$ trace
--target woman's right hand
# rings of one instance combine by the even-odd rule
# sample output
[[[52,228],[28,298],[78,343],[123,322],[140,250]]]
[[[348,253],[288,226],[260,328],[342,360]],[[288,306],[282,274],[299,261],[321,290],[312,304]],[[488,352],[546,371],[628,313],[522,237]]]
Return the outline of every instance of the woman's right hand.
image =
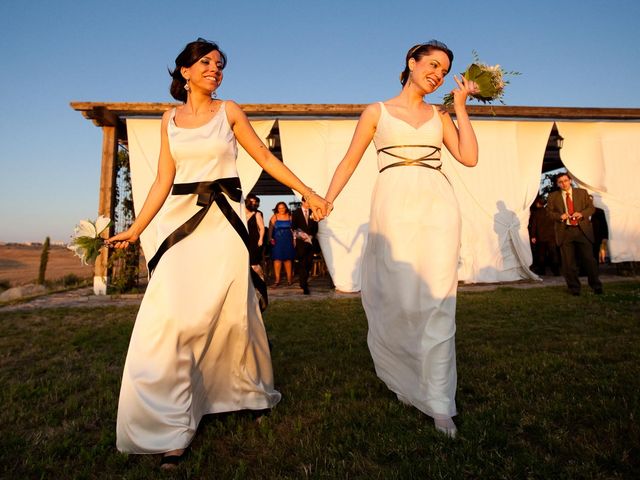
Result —
[[[130,243],[134,243],[138,240],[139,236],[136,232],[130,228],[125,231],[115,235],[106,240],[105,243],[108,247],[111,247],[119,249],[127,248]]]
[[[333,205],[322,197],[315,193],[313,193],[306,198],[306,199],[311,209],[314,220],[319,221],[323,219],[329,215],[333,208]]]

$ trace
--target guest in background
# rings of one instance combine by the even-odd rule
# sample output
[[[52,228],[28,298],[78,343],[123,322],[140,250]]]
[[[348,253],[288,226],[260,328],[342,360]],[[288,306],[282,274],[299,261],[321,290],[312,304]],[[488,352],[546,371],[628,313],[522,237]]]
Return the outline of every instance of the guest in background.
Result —
[[[545,275],[547,266],[549,266],[553,275],[559,275],[559,261],[558,248],[555,241],[554,227],[554,223],[545,210],[545,200],[543,196],[538,196],[535,201],[531,212],[529,224],[530,240],[532,245],[533,261],[532,270],[539,275]]]
[[[292,285],[293,270],[292,265],[295,254],[293,241],[291,213],[285,202],[279,202],[274,209],[269,224],[269,234],[271,245],[271,259],[273,260],[275,280],[274,286],[279,286],[281,274],[282,266],[284,264],[288,285]]]
[[[263,254],[264,248],[265,227],[262,214],[258,210],[258,197],[254,194],[248,194],[245,200],[245,212],[249,237],[249,247],[250,265],[264,280],[264,273],[262,269]]]
[[[556,243],[560,247],[562,259],[562,271],[570,293],[575,296],[580,295],[581,285],[579,278],[579,273],[577,257],[584,267],[588,277],[588,282],[594,293],[599,294],[603,293],[602,283],[599,278],[597,265],[592,254],[594,239],[593,228],[589,218],[595,211],[591,198],[586,190],[572,187],[571,176],[566,172],[556,175],[556,183],[560,190],[549,194],[546,209],[554,224]]]
[[[303,290],[303,294],[308,295],[310,294],[308,283],[308,279],[313,265],[314,245],[314,241],[318,231],[318,224],[313,218],[308,203],[304,199],[300,208],[296,209],[292,215],[292,226],[295,237],[295,246],[296,258],[298,262],[298,273],[300,286]]]
[[[595,212],[591,217],[591,221],[593,228],[594,235],[593,252],[596,263],[605,263],[607,255],[608,239],[609,232],[608,231],[608,225],[605,213],[603,209],[595,207]]]

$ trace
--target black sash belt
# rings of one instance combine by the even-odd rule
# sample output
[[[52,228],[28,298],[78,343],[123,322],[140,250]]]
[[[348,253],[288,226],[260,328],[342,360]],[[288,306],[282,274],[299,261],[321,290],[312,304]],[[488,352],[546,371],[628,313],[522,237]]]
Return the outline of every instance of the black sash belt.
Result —
[[[377,153],[384,153],[393,157],[401,159],[402,161],[397,162],[387,165],[378,171],[381,173],[389,168],[403,166],[418,166],[432,169],[441,173],[449,183],[450,183],[446,175],[441,170],[441,164],[434,166],[426,163],[430,161],[440,161],[440,157],[435,157],[435,155],[440,153],[441,148],[430,145],[395,145],[389,146],[377,150]],[[388,150],[399,148],[405,148],[407,147],[419,147],[432,149],[431,151],[425,155],[416,159],[412,159],[398,155]]]
[[[216,203],[223,214],[242,239],[245,245],[249,250],[249,239],[248,232],[241,219],[228,202],[226,195],[235,202],[240,202],[242,194],[240,181],[238,177],[229,177],[213,181],[178,184],[173,184],[172,195],[198,194],[197,205],[203,207],[183,224],[171,233],[162,243],[153,257],[148,263],[148,268],[151,276],[160,259],[167,250],[194,232],[197,227],[206,215],[211,206]],[[252,282],[261,296],[260,305],[262,311],[267,307],[268,301],[266,284],[258,274],[249,266]],[[216,248],[212,244],[210,248]]]

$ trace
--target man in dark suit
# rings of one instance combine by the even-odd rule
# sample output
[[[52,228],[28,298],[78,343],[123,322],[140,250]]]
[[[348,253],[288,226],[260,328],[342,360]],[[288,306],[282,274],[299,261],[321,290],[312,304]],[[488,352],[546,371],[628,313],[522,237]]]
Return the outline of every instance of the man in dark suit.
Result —
[[[530,240],[532,247],[533,261],[532,270],[539,275],[545,275],[547,265],[550,266],[553,275],[559,275],[559,261],[558,248],[556,244],[554,226],[554,222],[547,213],[545,209],[545,200],[543,196],[538,196],[535,201],[530,213],[529,228]]]
[[[569,290],[572,295],[579,295],[581,287],[576,256],[578,256],[586,271],[589,285],[596,294],[601,294],[603,291],[596,264],[592,252],[592,247],[594,240],[593,228],[589,218],[595,211],[591,198],[586,190],[572,187],[570,175],[566,172],[556,175],[556,184],[560,189],[549,194],[546,208],[549,215],[554,222],[555,238],[561,252],[563,274]]]
[[[301,207],[295,210],[292,215],[292,228],[294,232],[295,242],[296,258],[298,262],[298,272],[300,285],[305,295],[309,295],[308,279],[313,265],[314,241],[318,231],[318,224],[311,216],[311,211],[307,202],[303,200]]]

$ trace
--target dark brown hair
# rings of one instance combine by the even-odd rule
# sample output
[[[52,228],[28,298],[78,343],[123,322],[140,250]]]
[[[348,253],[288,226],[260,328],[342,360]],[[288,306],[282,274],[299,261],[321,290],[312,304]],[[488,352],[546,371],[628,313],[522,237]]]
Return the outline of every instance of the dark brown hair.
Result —
[[[276,215],[278,212],[278,208],[280,205],[284,205],[286,214],[290,214],[290,210],[286,203],[281,201],[277,203],[273,210],[273,211]]]
[[[443,43],[436,40],[430,40],[429,42],[413,46],[407,53],[405,61],[405,68],[400,77],[400,81],[403,86],[406,84],[410,73],[408,62],[412,58],[418,61],[424,56],[429,54],[434,50],[439,50],[446,54],[450,62],[449,70],[450,72],[454,56],[452,51]]]
[[[172,97],[179,101],[186,102],[187,98],[187,92],[185,89],[186,81],[180,71],[182,67],[189,68],[201,58],[212,51],[218,51],[221,57],[223,70],[226,66],[227,62],[227,58],[216,43],[199,37],[197,40],[186,45],[182,52],[175,58],[175,68],[169,72],[173,79],[170,88],[170,93]]]

